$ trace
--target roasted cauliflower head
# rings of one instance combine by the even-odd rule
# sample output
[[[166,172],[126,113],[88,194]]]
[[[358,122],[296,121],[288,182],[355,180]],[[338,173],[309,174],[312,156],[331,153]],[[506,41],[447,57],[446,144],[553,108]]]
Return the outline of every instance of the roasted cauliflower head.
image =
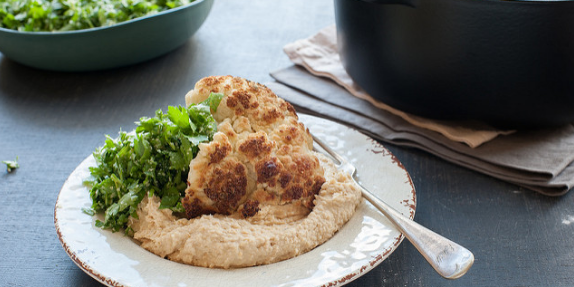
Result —
[[[279,206],[294,205],[312,209],[315,196],[320,190],[325,181],[324,172],[317,157],[312,153],[312,138],[303,124],[299,122],[294,108],[263,85],[242,78],[227,76],[212,76],[201,79],[185,97],[187,105],[205,100],[212,92],[225,94],[213,116],[218,123],[218,131],[211,142],[200,144],[197,156],[191,161],[187,188],[182,202],[188,219],[205,214],[238,214],[245,218],[253,216],[265,205]]]

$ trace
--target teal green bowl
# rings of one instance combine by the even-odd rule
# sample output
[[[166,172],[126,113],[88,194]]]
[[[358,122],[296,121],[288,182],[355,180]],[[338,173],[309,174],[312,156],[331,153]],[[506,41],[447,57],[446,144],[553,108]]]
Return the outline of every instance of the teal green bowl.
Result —
[[[41,69],[57,71],[90,71],[107,69],[125,66],[145,61],[167,53],[184,44],[200,27],[208,16],[214,0],[196,0],[190,4],[161,12],[154,15],[142,17],[109,26],[82,30],[62,32],[21,32],[0,27],[0,51],[5,57],[25,65]]]

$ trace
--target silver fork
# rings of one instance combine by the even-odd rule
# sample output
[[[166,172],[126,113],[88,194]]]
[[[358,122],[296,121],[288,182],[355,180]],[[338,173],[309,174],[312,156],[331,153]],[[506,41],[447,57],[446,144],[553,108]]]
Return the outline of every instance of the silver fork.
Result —
[[[457,279],[464,275],[474,263],[474,256],[469,250],[409,219],[378,198],[372,193],[361,185],[356,179],[356,168],[333,150],[318,138],[312,135],[315,142],[338,163],[338,169],[350,174],[354,181],[361,189],[362,195],[392,222],[416,248],[439,274],[443,277],[449,279]]]

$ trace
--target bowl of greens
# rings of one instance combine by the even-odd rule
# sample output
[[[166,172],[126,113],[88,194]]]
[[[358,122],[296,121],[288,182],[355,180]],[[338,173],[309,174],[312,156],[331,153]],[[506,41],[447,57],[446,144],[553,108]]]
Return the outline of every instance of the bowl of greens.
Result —
[[[60,71],[90,71],[121,67],[145,61],[167,53],[184,44],[200,27],[208,16],[214,0],[29,0],[0,0],[0,51],[5,57],[25,65],[41,69]]]

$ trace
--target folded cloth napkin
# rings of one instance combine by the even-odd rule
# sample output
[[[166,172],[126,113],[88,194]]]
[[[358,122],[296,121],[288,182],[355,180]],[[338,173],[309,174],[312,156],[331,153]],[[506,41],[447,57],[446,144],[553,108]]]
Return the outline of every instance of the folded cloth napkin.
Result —
[[[520,131],[507,135],[496,137],[474,148],[464,143],[451,140],[441,133],[411,123],[400,116],[375,106],[367,101],[352,95],[345,89],[330,79],[314,76],[299,66],[293,66],[271,73],[271,76],[277,81],[265,84],[279,96],[290,102],[298,111],[326,118],[351,126],[375,139],[397,145],[417,148],[464,167],[549,195],[556,196],[564,194],[574,186],[574,125],[567,125],[562,127],[542,130]]]
[[[441,133],[451,140],[463,142],[472,147],[476,147],[500,135],[512,133],[514,131],[509,131],[497,130],[484,124],[455,121],[445,121],[429,119],[410,114],[403,112],[374,99],[358,86],[346,72],[340,60],[337,48],[336,31],[335,24],[323,29],[316,34],[308,38],[299,40],[284,46],[284,51],[293,63],[304,67],[311,73],[318,76],[326,77],[334,81],[349,91],[352,95],[368,101],[375,106],[399,116],[411,124]]]

